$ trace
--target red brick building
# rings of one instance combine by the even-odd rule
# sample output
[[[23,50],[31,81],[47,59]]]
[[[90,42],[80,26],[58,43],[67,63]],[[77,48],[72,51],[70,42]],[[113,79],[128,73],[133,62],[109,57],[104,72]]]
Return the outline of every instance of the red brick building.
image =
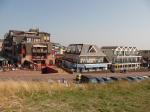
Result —
[[[19,63],[23,64],[26,61],[37,64],[49,64],[53,62],[52,55],[51,57],[51,52],[52,46],[50,40],[50,34],[45,32],[40,32],[39,29],[31,29],[28,31],[23,31],[11,30],[7,33],[5,34],[4,41],[2,47],[2,51],[4,56],[11,60],[11,62],[15,63]]]

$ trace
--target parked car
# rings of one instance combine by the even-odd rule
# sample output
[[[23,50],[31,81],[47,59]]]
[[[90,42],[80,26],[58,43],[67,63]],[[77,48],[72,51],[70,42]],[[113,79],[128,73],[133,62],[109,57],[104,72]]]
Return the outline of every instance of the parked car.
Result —
[[[102,78],[106,83],[110,83],[114,81],[109,77],[102,77]]]
[[[126,81],[130,81],[132,80],[126,77],[124,77],[120,79],[122,79],[122,80]]]
[[[142,76],[143,78],[148,79],[150,77],[146,76]]]
[[[102,84],[106,84],[105,83],[104,79],[100,77],[96,77],[96,78],[98,81],[98,83]]]
[[[138,82],[139,81],[137,77],[130,76],[126,78],[130,80],[128,81],[137,81]]]
[[[54,73],[58,73],[58,71],[54,69],[47,66],[41,69],[42,74]]]
[[[84,83],[91,83],[95,84],[99,82],[98,81],[97,78],[92,76],[86,75],[82,75],[81,77],[81,81],[79,82]]]
[[[121,78],[117,77],[112,77],[114,76],[110,77],[112,80],[117,81],[121,80]]]
[[[145,78],[141,76],[137,76],[137,79],[142,80],[146,79]]]

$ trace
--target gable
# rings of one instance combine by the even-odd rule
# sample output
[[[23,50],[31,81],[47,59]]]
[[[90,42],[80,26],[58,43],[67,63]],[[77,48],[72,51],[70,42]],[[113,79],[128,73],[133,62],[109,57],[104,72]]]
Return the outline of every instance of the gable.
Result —
[[[96,53],[97,51],[95,47],[94,46],[90,46],[88,52],[91,53]]]

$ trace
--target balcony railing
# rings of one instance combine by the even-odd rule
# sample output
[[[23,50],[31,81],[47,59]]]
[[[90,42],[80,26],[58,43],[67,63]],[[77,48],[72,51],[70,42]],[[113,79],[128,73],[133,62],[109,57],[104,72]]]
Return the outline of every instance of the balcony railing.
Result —
[[[35,60],[42,60],[46,59],[46,56],[32,56],[32,59]]]
[[[40,50],[32,50],[33,53],[47,53],[48,51],[47,50],[43,50],[39,49]]]
[[[140,63],[140,61],[115,61],[112,63]]]

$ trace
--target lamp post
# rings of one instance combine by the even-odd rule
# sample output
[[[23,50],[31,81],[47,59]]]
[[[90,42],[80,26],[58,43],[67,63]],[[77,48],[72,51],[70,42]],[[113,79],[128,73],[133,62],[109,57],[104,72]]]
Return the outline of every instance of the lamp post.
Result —
[[[78,74],[78,60],[77,58],[76,65],[76,71]]]

